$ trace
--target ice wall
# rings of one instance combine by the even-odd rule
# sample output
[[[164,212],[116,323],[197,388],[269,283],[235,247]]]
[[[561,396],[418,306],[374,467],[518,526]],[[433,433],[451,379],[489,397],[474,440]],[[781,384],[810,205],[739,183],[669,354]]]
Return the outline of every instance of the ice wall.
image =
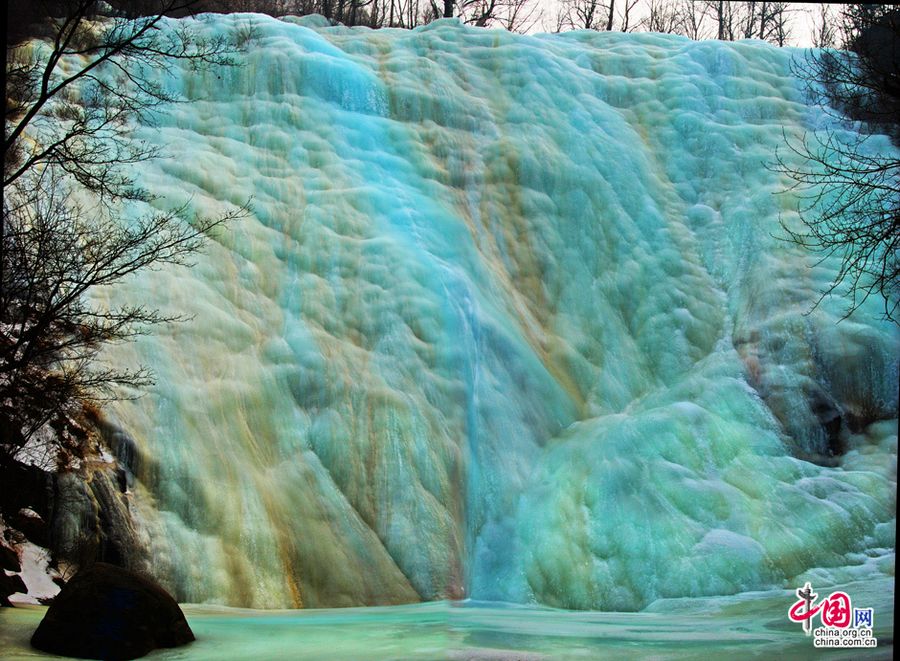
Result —
[[[233,15],[200,20],[198,29],[235,34],[251,20],[258,32],[241,67],[208,72],[180,71],[164,82],[187,98],[140,135],[165,147],[170,158],[140,166],[140,183],[160,196],[155,204],[215,215],[252,197],[253,214],[217,235],[193,268],[149,272],[107,295],[196,316],[107,355],[112,362],[141,361],[154,367],[159,382],[146,397],[109,408],[119,427],[118,450],[133,469],[132,503],[151,553],[151,570],[184,601],[272,607],[378,604],[465,597],[609,610],[637,610],[656,598],[721,594],[789,585],[803,577],[822,583],[893,573],[898,333],[878,319],[877,301],[838,325],[844,302],[830,299],[807,314],[837,268],[777,239],[779,214],[796,223],[785,180],[765,167],[783,136],[822,126],[821,110],[806,106],[787,65],[793,52],[754,42],[726,44],[647,34],[572,33],[556,36],[519,36],[441,21],[414,31],[331,28],[316,22]]]

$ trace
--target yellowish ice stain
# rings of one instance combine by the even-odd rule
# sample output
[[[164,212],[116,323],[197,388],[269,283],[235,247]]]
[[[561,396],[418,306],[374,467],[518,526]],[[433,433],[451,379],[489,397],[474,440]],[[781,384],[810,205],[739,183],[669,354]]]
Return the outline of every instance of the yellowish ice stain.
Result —
[[[296,572],[301,560],[298,556],[298,551],[290,536],[295,527],[294,522],[290,521],[288,513],[284,511],[282,503],[275,499],[272,493],[273,484],[265,481],[260,486],[259,492],[267,518],[272,525],[276,545],[275,554],[282,568],[282,580],[288,591],[292,608],[304,608],[304,601]]]

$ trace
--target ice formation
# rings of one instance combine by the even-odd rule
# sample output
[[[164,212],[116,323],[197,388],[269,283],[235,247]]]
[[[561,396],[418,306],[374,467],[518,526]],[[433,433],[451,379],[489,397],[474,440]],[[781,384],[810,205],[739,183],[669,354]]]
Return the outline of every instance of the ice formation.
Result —
[[[807,104],[788,66],[794,51],[754,42],[694,42],[671,35],[584,33],[524,37],[441,21],[413,31],[351,29],[302,20],[231,15],[197,20],[198,29],[233,35],[251,20],[258,32],[240,67],[199,72],[185,68],[162,81],[185,98],[139,136],[165,146],[169,158],[142,165],[137,175],[161,205],[213,215],[252,199],[252,215],[217,234],[193,268],[151,271],[103,295],[195,317],[107,353],[110,361],[150,364],[159,381],[147,396],[109,408],[123,432],[117,449],[133,469],[132,506],[150,549],[150,568],[181,600],[265,608],[385,604],[460,597],[600,610],[637,610],[658,599],[788,587],[811,576],[817,585],[894,574],[898,332],[880,319],[876,300],[839,325],[845,302],[830,298],[809,312],[838,267],[777,238],[779,217],[797,223],[787,180],[766,167],[786,135],[825,128],[823,111]],[[893,148],[876,136],[873,149]]]

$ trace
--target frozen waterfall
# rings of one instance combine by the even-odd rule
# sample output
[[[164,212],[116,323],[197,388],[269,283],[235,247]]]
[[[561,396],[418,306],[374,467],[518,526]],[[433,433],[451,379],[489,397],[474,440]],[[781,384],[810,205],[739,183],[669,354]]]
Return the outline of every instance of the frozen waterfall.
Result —
[[[195,317],[105,354],[111,362],[152,365],[159,382],[145,397],[108,408],[133,472],[131,503],[153,572],[181,600],[263,608],[387,604],[465,597],[581,609],[638,610],[658,598],[713,595],[894,574],[898,331],[880,319],[876,300],[838,325],[845,302],[830,298],[808,313],[838,267],[777,238],[780,220],[798,222],[785,178],[766,168],[784,137],[823,127],[823,111],[807,104],[788,67],[793,51],[756,42],[716,43],[652,34],[585,33],[521,36],[440,21],[414,31],[353,29],[255,16],[259,33],[239,67],[200,72],[186,68],[160,81],[186,98],[138,133],[171,156],[140,166],[137,176],[161,206],[214,215],[252,198],[253,215],[218,233],[193,268],[148,272],[103,295]],[[232,33],[249,17],[234,15],[196,19],[199,30]]]

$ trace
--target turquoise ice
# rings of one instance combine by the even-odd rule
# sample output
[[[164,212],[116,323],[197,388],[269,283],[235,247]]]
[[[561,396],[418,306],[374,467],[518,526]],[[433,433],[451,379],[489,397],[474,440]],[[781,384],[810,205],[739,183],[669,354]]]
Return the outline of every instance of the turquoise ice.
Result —
[[[153,366],[159,383],[143,398],[110,406],[110,417],[132,438],[137,452],[131,507],[150,552],[147,566],[181,601],[264,608],[376,605],[463,598],[610,611],[638,610],[659,599],[724,595],[894,576],[898,334],[872,300],[846,321],[839,297],[812,306],[838,267],[777,238],[779,222],[798,223],[786,178],[766,168],[784,137],[825,127],[823,109],[808,105],[788,66],[794,52],[751,41],[726,44],[650,34],[513,35],[441,21],[413,31],[352,29],[254,16],[257,32],[241,67],[200,72],[185,68],[164,82],[186,98],[138,136],[165,146],[169,158],[142,165],[136,176],[162,206],[216,215],[252,197],[252,215],[217,234],[193,268],[148,272],[103,295],[195,316],[105,355],[116,364],[142,362]],[[234,15],[196,20],[198,30],[234,35],[250,17]],[[824,422],[840,415],[842,451],[836,457]],[[873,137],[870,149],[892,150],[887,138]]]

